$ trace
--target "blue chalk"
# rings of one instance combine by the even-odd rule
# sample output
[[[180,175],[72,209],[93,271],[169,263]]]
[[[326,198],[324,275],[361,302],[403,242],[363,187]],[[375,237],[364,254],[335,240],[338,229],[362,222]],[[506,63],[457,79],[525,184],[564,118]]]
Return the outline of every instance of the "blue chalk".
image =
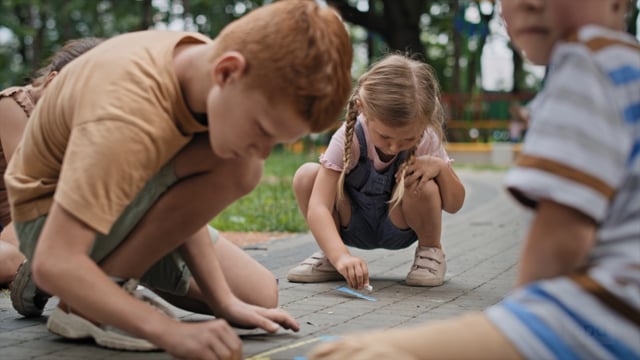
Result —
[[[355,296],[359,298],[364,299],[370,301],[378,301],[374,297],[368,296],[354,290],[346,287],[344,286],[340,286],[336,288],[336,290]]]

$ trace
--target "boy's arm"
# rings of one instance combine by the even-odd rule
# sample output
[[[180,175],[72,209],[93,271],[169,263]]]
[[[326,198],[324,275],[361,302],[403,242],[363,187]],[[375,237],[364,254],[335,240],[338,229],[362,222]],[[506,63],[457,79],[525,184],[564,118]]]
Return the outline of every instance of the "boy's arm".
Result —
[[[595,243],[597,226],[593,220],[575,209],[550,201],[540,201],[520,259],[519,277],[517,285],[521,286],[533,281],[555,277],[569,274],[585,264],[590,250]]]
[[[193,235],[181,246],[180,251],[195,280],[200,287],[209,305],[217,317],[221,317],[235,324],[251,327],[258,327],[271,332],[277,331],[280,325],[284,328],[297,331],[299,327],[296,321],[287,313],[279,309],[267,309],[247,304],[243,302],[233,295],[226,280],[212,244],[208,228],[204,226]],[[236,279],[241,282],[244,279]]]
[[[102,324],[109,324],[130,333],[156,342],[164,330],[172,327],[176,321],[129,295],[109,278],[88,255],[96,234],[94,230],[82,222],[55,202],[52,206],[38,242],[32,264],[33,275],[37,285],[47,292],[58,296],[75,312],[86,314],[92,320]]]

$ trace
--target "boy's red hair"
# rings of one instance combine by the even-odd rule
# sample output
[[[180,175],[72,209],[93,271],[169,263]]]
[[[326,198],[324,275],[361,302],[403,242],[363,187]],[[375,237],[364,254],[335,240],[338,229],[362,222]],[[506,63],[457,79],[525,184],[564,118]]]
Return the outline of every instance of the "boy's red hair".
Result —
[[[284,99],[291,102],[301,116],[308,121],[312,132],[322,131],[335,124],[346,102],[351,86],[350,72],[352,60],[352,49],[349,36],[341,19],[333,9],[321,6],[310,0],[283,0],[260,7],[226,26],[216,38],[216,52],[214,58],[226,51],[237,51],[246,58],[248,86],[262,90],[271,101]]]

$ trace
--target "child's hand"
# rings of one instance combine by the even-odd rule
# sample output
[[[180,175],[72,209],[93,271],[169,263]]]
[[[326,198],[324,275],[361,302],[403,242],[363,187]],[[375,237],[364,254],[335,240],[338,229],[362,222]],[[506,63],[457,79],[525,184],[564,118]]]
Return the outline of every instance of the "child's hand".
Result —
[[[299,330],[299,325],[293,317],[282,309],[269,309],[245,303],[235,297],[230,303],[223,307],[223,312],[220,316],[236,326],[247,328],[260,328],[272,333],[277,332],[280,327],[297,331]]]
[[[189,322],[176,322],[162,332],[163,337],[158,345],[177,358],[184,359],[242,359],[242,342],[234,331],[225,320],[219,319],[209,321],[188,323]]]
[[[365,285],[369,284],[368,268],[366,262],[361,258],[348,254],[343,254],[334,265],[339,273],[346,279],[350,287],[359,290],[363,289]]]
[[[440,174],[444,161],[437,157],[427,155],[423,155],[416,158],[407,168],[405,175],[405,188],[409,190],[416,190],[420,184],[425,183],[429,180],[435,178]],[[400,174],[396,174],[396,176],[400,176]]]

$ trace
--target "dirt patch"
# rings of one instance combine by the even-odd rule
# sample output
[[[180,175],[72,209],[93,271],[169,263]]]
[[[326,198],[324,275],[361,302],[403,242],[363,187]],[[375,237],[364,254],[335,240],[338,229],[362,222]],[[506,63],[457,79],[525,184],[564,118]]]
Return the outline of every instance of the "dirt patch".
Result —
[[[241,247],[249,245],[257,244],[266,242],[271,240],[280,239],[296,235],[294,233],[278,232],[230,232],[220,231],[220,234],[235,244]]]

